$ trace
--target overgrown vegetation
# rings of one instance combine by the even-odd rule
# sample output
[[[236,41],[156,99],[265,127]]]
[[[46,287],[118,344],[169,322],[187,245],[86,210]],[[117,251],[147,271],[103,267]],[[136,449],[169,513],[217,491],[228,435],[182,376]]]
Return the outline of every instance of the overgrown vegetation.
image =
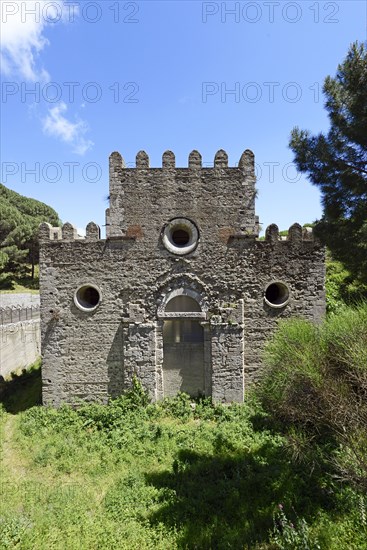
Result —
[[[14,416],[4,410],[1,414],[2,470],[1,490],[6,492],[6,498],[0,498],[0,548],[44,549],[181,548],[328,549],[367,549],[366,499],[346,482],[345,486],[332,476],[333,466],[305,468],[303,461],[292,457],[289,432],[282,433],[273,423],[272,415],[266,414],[254,395],[244,404],[214,405],[209,398],[194,402],[184,393],[153,405],[136,380],[134,389],[107,405],[86,404],[76,410],[66,405],[57,410],[45,407],[33,407]],[[17,394],[20,399],[25,386],[18,383]]]
[[[40,223],[45,221],[56,227],[61,224],[57,214],[52,208],[37,200],[25,197],[11,190],[0,184],[0,289],[13,289],[15,285],[36,288],[38,283],[35,279],[35,267],[38,263],[39,255],[38,228]]]
[[[334,307],[328,301],[329,317],[320,327],[300,319],[283,321],[266,349],[266,367],[262,382],[247,398],[246,404],[214,405],[209,398],[194,401],[184,394],[153,404],[136,379],[132,390],[107,405],[85,404],[76,409],[64,405],[58,410],[39,406],[41,385],[39,364],[3,383],[0,390],[0,466],[0,549],[150,549],[185,549],[232,548],[262,550],[367,550],[367,303],[351,309],[344,301],[358,301],[360,288],[351,293],[348,272],[335,262],[328,262],[328,283],[335,281]]]
[[[266,349],[267,370],[260,388],[263,405],[279,423],[295,458],[312,472],[327,471],[331,479],[335,479],[356,490],[367,495],[367,303],[355,308],[344,308],[336,315],[330,316],[320,327],[303,320],[284,321]]]
[[[332,314],[337,313],[347,305],[351,306],[360,304],[367,299],[367,284],[362,283],[357,279],[345,268],[341,262],[333,260],[329,251],[327,249],[326,256],[326,278],[325,282],[326,292],[326,299],[327,313]]]

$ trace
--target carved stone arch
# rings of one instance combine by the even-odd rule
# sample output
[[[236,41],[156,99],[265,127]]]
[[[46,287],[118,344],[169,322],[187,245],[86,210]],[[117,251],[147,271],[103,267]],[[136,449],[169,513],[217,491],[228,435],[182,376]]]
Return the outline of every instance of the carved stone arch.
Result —
[[[209,307],[209,303],[205,287],[198,278],[188,275],[184,275],[180,274],[172,277],[161,286],[159,290],[159,295],[157,301],[157,309],[158,317],[164,314],[167,304],[174,298],[181,295],[190,297],[198,303],[200,308],[203,313],[207,314]]]
[[[206,301],[200,293],[190,288],[184,287],[179,287],[169,291],[168,291],[158,309],[158,315],[163,315],[166,311],[168,304],[172,302],[176,298],[181,297],[187,297],[195,301],[198,307],[200,312],[206,314],[208,310],[208,306]],[[192,311],[196,311],[196,308],[192,310]]]

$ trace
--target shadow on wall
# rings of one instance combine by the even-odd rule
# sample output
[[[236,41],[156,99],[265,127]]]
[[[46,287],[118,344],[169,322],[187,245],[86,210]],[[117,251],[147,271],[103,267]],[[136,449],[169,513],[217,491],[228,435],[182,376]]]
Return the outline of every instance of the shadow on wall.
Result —
[[[42,391],[41,368],[41,361],[39,360],[27,370],[23,369],[21,374],[12,374],[10,380],[5,380],[0,376],[0,404],[2,404],[7,412],[15,414],[28,409],[34,406],[42,404]]]
[[[124,387],[124,371],[123,348],[123,325],[121,322],[114,337],[107,359],[108,385],[108,394],[110,398],[115,398],[122,394]]]

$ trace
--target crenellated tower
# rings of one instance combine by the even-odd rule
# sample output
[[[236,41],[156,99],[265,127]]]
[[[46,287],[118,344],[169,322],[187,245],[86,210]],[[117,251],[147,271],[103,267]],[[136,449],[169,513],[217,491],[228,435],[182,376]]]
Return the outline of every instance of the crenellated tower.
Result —
[[[259,231],[258,219],[255,215],[255,187],[254,154],[248,149],[242,154],[237,167],[228,167],[228,154],[220,149],[215,155],[213,168],[202,167],[202,157],[198,151],[192,151],[189,156],[187,168],[176,168],[175,157],[171,151],[167,151],[162,155],[162,168],[150,168],[148,155],[142,150],[136,155],[136,168],[127,168],[120,154],[116,152],[110,156],[110,206],[106,214],[106,237],[128,236],[139,228],[141,232],[151,234],[154,229],[152,222],[164,224],[169,218],[184,217],[196,220],[198,224],[203,226],[204,237],[209,233],[213,237],[216,222],[231,232],[257,236]]]
[[[318,322],[325,312],[324,268],[324,249],[310,231],[295,223],[290,228],[287,237],[280,237],[278,227],[272,223],[266,230],[264,239],[258,239],[259,222],[255,212],[255,186],[254,155],[249,149],[243,153],[236,167],[229,167],[227,153],[221,149],[215,155],[213,168],[203,167],[200,152],[190,152],[187,168],[176,167],[174,154],[170,151],[163,153],[161,168],[150,168],[148,156],[143,150],[136,155],[136,168],[127,168],[120,154],[115,152],[110,157],[110,206],[106,212],[106,238],[101,239],[99,226],[92,222],[87,225],[85,237],[80,237],[72,224],[66,222],[60,229],[43,222],[40,227],[40,272],[43,398],[45,404],[77,403],[81,400],[106,402],[131,386],[133,376],[137,375],[154,400],[183,391],[193,396],[206,395],[223,402],[243,401],[248,386],[261,376],[263,347],[280,319],[296,316]]]

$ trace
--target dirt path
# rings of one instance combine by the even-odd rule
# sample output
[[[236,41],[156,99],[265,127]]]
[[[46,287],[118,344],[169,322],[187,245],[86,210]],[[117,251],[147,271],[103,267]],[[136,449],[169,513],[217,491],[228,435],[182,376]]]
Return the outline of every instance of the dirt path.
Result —
[[[6,417],[2,432],[1,451],[1,470],[4,474],[4,480],[11,481],[18,481],[22,478],[26,477],[27,470],[25,462],[15,444],[14,440],[15,426],[17,418],[13,415],[9,414]]]
[[[64,484],[67,488],[73,483],[80,486],[84,486],[88,482],[83,475],[76,472],[71,474],[35,466],[32,461],[25,457],[20,445],[16,443],[16,424],[18,419],[16,415],[6,414],[5,418],[0,426],[0,499],[8,483],[19,487],[24,481],[27,485],[47,486],[51,488],[53,484],[60,486]],[[100,496],[100,489],[97,485],[96,490],[97,500],[102,499],[105,492]]]

